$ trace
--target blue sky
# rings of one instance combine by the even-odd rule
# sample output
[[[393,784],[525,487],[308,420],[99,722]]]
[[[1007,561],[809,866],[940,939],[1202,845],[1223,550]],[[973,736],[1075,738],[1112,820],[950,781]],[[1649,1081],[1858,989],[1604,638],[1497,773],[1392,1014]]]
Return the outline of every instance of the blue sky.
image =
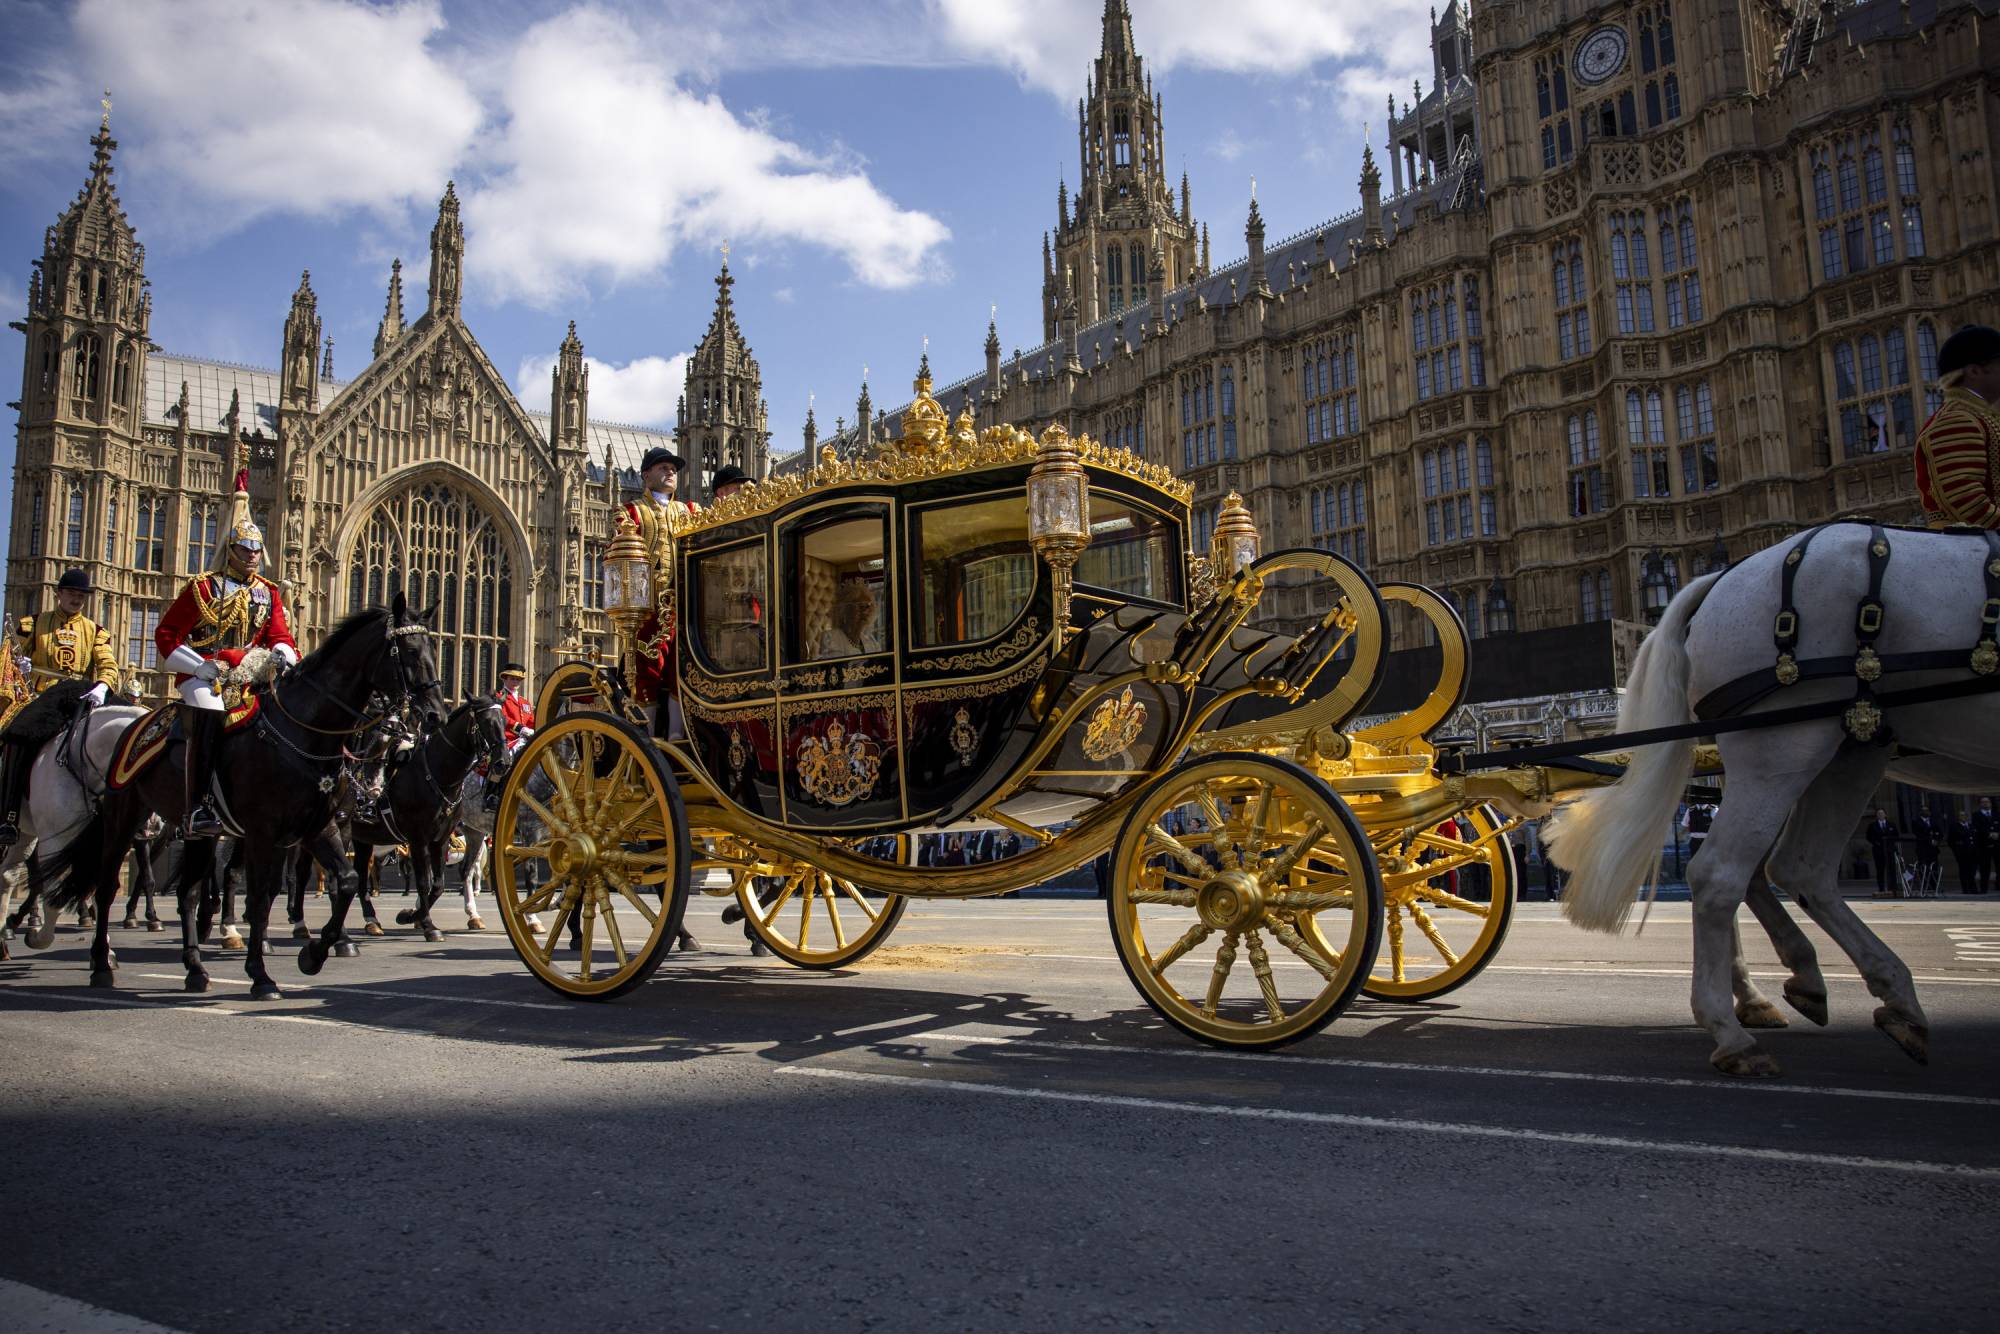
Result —
[[[545,407],[548,362],[572,318],[591,358],[594,416],[670,425],[683,367],[711,314],[719,244],[731,242],[739,320],[762,366],[775,450],[796,449],[810,393],[823,430],[852,409],[865,363],[879,404],[900,401],[926,335],[941,379],[975,372],[991,306],[1006,349],[1040,343],[1040,233],[1052,225],[1058,176],[1076,185],[1076,103],[1100,40],[1100,0],[885,0],[867,5],[796,0],[571,4],[556,0],[370,4],[349,0],[0,0],[0,309],[19,319],[42,234],[84,181],[103,89],[111,89],[120,195],[147,248],[156,342],[169,351],[271,367],[300,268],[310,268],[340,379],[361,369],[381,311],[391,257],[404,259],[408,315],[422,310],[429,230],[447,177],[465,198],[467,322],[525,404]],[[1430,74],[1422,0],[1130,0],[1137,43],[1165,100],[1169,167],[1190,173],[1196,216],[1211,226],[1217,265],[1240,255],[1251,176],[1274,238],[1353,208],[1364,119],[1381,143],[1386,91]],[[21,365],[20,334],[0,328],[0,367]]]

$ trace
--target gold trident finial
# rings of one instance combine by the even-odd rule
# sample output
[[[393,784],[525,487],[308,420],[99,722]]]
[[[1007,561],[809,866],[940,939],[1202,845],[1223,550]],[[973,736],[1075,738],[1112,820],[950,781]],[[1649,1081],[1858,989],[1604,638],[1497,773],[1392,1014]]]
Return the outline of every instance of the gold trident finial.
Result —
[[[726,267],[728,262],[731,251],[731,247],[728,240],[724,239],[719,248],[723,266]]]

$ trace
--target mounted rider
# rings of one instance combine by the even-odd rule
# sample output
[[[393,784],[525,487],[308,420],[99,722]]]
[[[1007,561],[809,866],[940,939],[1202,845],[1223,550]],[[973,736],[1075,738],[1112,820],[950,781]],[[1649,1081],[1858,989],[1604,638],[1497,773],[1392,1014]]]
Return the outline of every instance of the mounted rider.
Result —
[[[699,511],[691,501],[676,499],[676,490],[686,466],[685,458],[657,445],[643,455],[641,467],[642,496],[623,507],[636,525],[655,576],[655,610],[639,628],[637,679],[630,684],[635,698],[642,706],[664,700],[667,714],[657,720],[669,733],[678,732],[678,703],[675,698],[671,662],[676,625],[674,590],[671,578],[671,541]]]
[[[1990,327],[1969,326],[1954,333],[1939,350],[1937,369],[1944,392],[1942,403],[1920,430],[1916,446],[1917,487],[1927,521],[1932,528],[1963,526],[2000,530],[2000,405],[2000,332]]]
[[[226,830],[213,806],[210,792],[215,751],[225,720],[226,702],[214,685],[222,671],[236,667],[251,649],[267,649],[287,666],[296,664],[300,655],[287,625],[282,595],[276,584],[257,573],[263,550],[262,534],[249,513],[248,470],[239,449],[231,522],[214,571],[191,578],[161,618],[155,637],[161,663],[174,671],[181,704],[179,715],[185,739],[185,836],[195,838],[217,837]]]
[[[17,665],[28,700],[0,735],[0,849],[13,844],[19,838],[18,817],[35,755],[80,703],[102,704],[118,685],[120,676],[109,632],[82,613],[93,588],[86,570],[70,569],[58,579],[55,609],[19,617],[8,653],[23,660]],[[59,684],[66,688],[50,693]]]

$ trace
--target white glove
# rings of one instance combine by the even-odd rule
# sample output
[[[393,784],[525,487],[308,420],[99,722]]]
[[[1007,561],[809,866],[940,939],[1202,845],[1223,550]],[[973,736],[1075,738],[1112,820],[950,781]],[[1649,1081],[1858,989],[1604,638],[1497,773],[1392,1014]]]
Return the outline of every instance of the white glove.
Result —
[[[108,687],[104,682],[99,682],[92,687],[83,698],[92,706],[100,706],[105,703],[108,695]]]
[[[191,673],[192,676],[205,682],[214,682],[219,676],[223,669],[221,664],[213,658],[205,661]]]
[[[277,657],[288,667],[295,666],[299,660],[299,655],[296,649],[288,644],[281,643],[274,646],[272,653]]]
[[[525,726],[517,729],[517,737],[524,741],[532,737],[536,730],[530,726]]]

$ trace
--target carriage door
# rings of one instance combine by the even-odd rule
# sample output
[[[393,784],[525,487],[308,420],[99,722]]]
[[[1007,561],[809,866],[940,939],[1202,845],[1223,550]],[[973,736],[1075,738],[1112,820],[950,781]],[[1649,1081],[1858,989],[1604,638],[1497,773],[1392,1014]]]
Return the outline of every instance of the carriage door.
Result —
[[[899,820],[903,814],[894,609],[897,592],[895,564],[888,559],[889,505],[885,502],[839,502],[794,516],[781,529],[779,547],[786,599],[782,612],[779,721],[786,823],[799,828],[865,827]]]

